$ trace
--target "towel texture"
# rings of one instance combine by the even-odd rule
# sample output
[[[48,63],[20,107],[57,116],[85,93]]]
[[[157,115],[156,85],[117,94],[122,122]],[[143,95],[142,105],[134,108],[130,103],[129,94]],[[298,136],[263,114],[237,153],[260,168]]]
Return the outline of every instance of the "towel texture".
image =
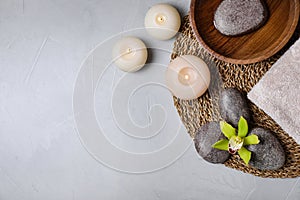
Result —
[[[259,107],[279,124],[290,136],[294,138],[297,143],[300,144],[300,38],[272,67],[258,83],[253,88],[248,94],[248,98]]]

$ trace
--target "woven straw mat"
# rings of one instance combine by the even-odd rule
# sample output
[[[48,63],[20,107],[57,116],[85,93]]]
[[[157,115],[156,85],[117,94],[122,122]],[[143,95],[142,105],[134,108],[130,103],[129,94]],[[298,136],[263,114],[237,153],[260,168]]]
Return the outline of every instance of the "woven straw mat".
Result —
[[[251,89],[259,80],[272,66],[278,59],[299,37],[299,25],[298,25],[294,35],[287,45],[279,53],[268,59],[257,63],[244,65],[231,64],[217,59],[208,54],[200,45],[197,41],[190,25],[188,16],[183,17],[183,23],[180,32],[176,39],[171,57],[172,60],[178,56],[191,54],[196,56],[209,58],[213,62],[215,62],[221,76],[224,88],[228,88],[232,87],[236,88],[242,92],[249,92]],[[262,177],[277,178],[292,178],[300,176],[300,147],[287,133],[283,131],[279,125],[260,109],[250,102],[248,103],[252,112],[253,121],[254,125],[262,127],[267,129],[272,130],[281,143],[286,153],[286,162],[284,166],[277,170],[259,170],[246,165],[244,163],[237,155],[233,155],[224,164],[225,166],[258,176]],[[197,130],[198,129],[207,122],[215,120],[212,113],[212,100],[208,92],[207,92],[196,100],[183,100],[173,97],[175,106],[180,116],[182,121],[191,137],[193,138]]]

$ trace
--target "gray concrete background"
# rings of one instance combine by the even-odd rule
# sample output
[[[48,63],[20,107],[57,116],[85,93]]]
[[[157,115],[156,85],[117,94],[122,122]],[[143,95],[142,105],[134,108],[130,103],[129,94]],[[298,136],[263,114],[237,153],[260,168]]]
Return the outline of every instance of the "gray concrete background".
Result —
[[[156,199],[189,200],[208,199],[253,200],[262,199],[295,200],[300,198],[300,179],[263,179],[217,165],[209,164],[198,157],[192,145],[172,164],[154,172],[138,174],[126,173],[108,167],[92,156],[92,152],[88,153],[89,147],[84,147],[84,142],[78,133],[72,102],[76,78],[87,61],[85,59],[96,46],[108,40],[115,41],[109,37],[130,34],[138,35],[146,44],[154,49],[150,53],[149,65],[136,75],[127,75],[132,81],[135,77],[139,80],[150,78],[157,72],[150,71],[158,65],[166,66],[169,61],[169,54],[172,49],[173,40],[162,42],[153,40],[142,30],[137,32],[136,28],[143,28],[144,14],[154,4],[164,2],[170,3],[180,10],[182,16],[187,15],[189,4],[188,0],[172,1],[156,1],[126,0],[120,1],[80,0],[0,0],[0,153],[0,200],[28,200],[41,199],[48,200],[86,199],[90,200],[109,199],[151,200]],[[118,132],[111,117],[111,110],[104,107],[112,102],[108,97],[114,93],[111,84],[118,84],[124,74],[112,65],[108,67],[100,82],[95,95],[95,113],[99,121],[102,121],[106,136],[113,144],[131,152],[143,152],[154,151],[168,143],[173,133],[172,124],[174,128],[179,121],[172,103],[171,97],[167,90],[150,85],[133,96],[127,108],[133,121],[141,126],[151,122],[149,111],[151,105],[162,104],[166,112],[171,114],[168,118],[169,122],[157,136],[137,142],[132,138]],[[108,62],[112,60],[107,56],[101,60],[101,55],[109,55],[109,45],[97,46],[98,62]],[[163,154],[157,158],[161,162],[166,159]],[[138,162],[135,164],[143,168],[147,164]],[[189,138],[183,133],[183,141]],[[128,82],[129,87],[136,82]],[[156,81],[161,81],[161,76]],[[157,115],[157,119],[163,116]]]

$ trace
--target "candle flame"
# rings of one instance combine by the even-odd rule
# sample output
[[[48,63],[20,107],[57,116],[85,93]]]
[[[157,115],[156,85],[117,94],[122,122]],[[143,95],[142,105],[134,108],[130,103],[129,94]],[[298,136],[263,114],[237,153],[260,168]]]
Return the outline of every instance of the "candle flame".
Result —
[[[188,74],[184,75],[184,77],[186,80],[190,80],[188,79],[190,78]]]
[[[158,15],[156,18],[156,20],[158,24],[161,24],[165,23],[166,19],[166,16],[162,15]]]

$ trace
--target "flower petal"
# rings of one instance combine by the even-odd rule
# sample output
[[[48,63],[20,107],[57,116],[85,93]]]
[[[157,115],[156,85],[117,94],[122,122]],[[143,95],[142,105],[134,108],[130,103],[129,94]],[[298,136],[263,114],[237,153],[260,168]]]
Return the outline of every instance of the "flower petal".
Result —
[[[226,122],[225,121],[221,121],[220,123],[220,127],[223,134],[229,139],[233,136],[237,135],[236,134],[236,129]]]
[[[251,158],[251,152],[247,149],[244,147],[242,147],[239,151],[238,149],[238,153],[242,160],[248,165],[249,162]]]
[[[220,150],[224,150],[227,151],[229,146],[228,147],[229,141],[227,139],[224,139],[220,140],[214,144],[213,143],[212,147]]]
[[[253,134],[244,138],[244,145],[254,145],[259,143],[260,141],[257,135]]]
[[[238,124],[238,136],[243,137],[245,137],[247,135],[248,131],[248,124],[246,119],[242,116],[241,116],[239,121]]]

